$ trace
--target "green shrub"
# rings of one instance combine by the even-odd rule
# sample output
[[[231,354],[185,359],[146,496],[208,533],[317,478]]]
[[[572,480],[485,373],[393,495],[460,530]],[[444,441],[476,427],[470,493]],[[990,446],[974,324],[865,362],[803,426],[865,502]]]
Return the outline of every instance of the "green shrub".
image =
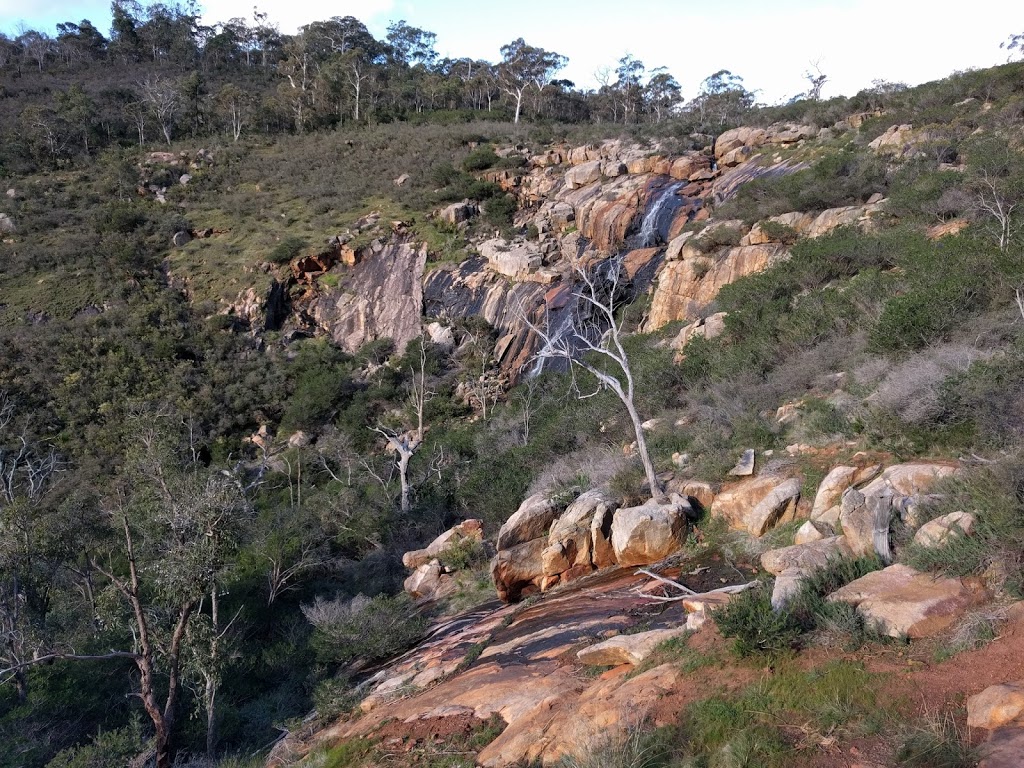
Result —
[[[788,245],[795,243],[799,237],[798,231],[790,226],[778,221],[766,220],[761,223],[760,227],[763,233],[772,240]]]
[[[713,614],[716,625],[723,636],[733,639],[733,651],[740,657],[764,654],[773,655],[788,652],[793,649],[801,630],[799,624],[788,611],[775,612],[771,606],[770,591],[764,584],[743,592]]]
[[[487,554],[482,542],[474,538],[464,538],[444,549],[437,557],[443,566],[452,570],[464,570],[479,567],[488,562]]]
[[[88,745],[62,750],[47,764],[47,768],[109,768],[120,765],[129,765],[145,748],[145,742],[142,736],[142,723],[137,719],[126,727],[97,734]]]
[[[302,606],[302,612],[315,628],[313,644],[320,658],[331,661],[351,661],[357,659],[375,661],[392,656],[407,649],[421,637],[427,625],[426,620],[415,614],[410,598],[403,593],[393,597],[381,596],[370,598],[359,595],[351,599],[324,600],[318,596],[313,604]]]
[[[464,159],[462,164],[464,169],[469,172],[476,172],[488,169],[492,167],[498,163],[500,159],[491,146],[482,146],[471,151]]]
[[[305,239],[297,237],[287,237],[276,245],[271,251],[268,256],[268,260],[276,264],[284,264],[289,262],[298,256],[308,245]]]
[[[517,209],[517,203],[513,196],[505,194],[500,196],[491,197],[484,206],[483,216],[484,220],[495,227],[506,228],[512,225],[514,215]]]

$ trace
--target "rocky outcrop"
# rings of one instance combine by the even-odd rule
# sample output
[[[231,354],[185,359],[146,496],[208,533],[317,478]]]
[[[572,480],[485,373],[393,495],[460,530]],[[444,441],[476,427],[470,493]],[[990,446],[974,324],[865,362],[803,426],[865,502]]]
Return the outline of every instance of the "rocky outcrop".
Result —
[[[610,543],[611,519],[619,505],[600,490],[591,490],[579,496],[552,525],[548,537],[548,545],[542,555],[543,572],[547,581],[568,581],[590,572],[594,569],[614,564],[615,560]]]
[[[505,602],[516,602],[522,598],[540,590],[544,580],[543,573],[543,552],[546,546],[546,538],[536,538],[529,541],[506,548],[500,548],[491,562],[491,576],[499,599]]]
[[[1019,719],[1024,721],[1024,680],[990,686],[981,692],[968,698],[966,705],[967,711],[967,725],[972,728],[995,729]]]
[[[564,504],[544,493],[538,493],[525,499],[515,513],[502,525],[497,538],[498,551],[506,549],[540,538],[550,527],[565,508]]]
[[[923,525],[915,534],[913,541],[916,545],[928,548],[934,548],[942,546],[961,536],[969,536],[973,535],[976,522],[974,515],[961,511],[957,511],[934,519]]]
[[[656,562],[677,551],[685,541],[687,530],[687,515],[691,510],[689,502],[676,495],[665,504],[653,499],[642,506],[619,509],[613,517],[611,532],[611,540],[616,562],[620,565],[644,565]]]
[[[477,519],[468,519],[449,529],[437,537],[426,548],[406,552],[403,556],[403,564],[407,568],[413,569],[428,563],[451,547],[467,540],[479,542],[483,542],[483,530],[482,521]]]
[[[810,517],[812,521],[819,521],[835,526],[839,519],[839,505],[843,494],[848,488],[860,486],[876,478],[882,471],[881,465],[874,465],[863,467],[841,465],[833,468],[820,483],[813,503]]]
[[[427,255],[427,247],[396,239],[351,268],[342,291],[320,296],[312,301],[306,310],[317,326],[330,336],[336,345],[349,352],[354,352],[368,342],[383,338],[391,339],[400,354],[407,343],[420,335],[424,304],[423,278]]]
[[[480,243],[477,247],[480,254],[486,259],[488,268],[502,275],[517,280],[528,280],[535,279],[538,271],[543,263],[543,256],[536,244],[525,241],[508,242],[500,237]]]
[[[779,475],[769,474],[754,477],[724,486],[722,491],[716,497],[711,509],[713,515],[724,518],[731,528],[745,531],[754,536],[760,536],[778,524],[794,519],[801,486],[800,479]]]
[[[818,540],[801,543],[788,547],[768,551],[761,556],[762,567],[775,576],[771,601],[774,610],[782,610],[799,592],[805,579],[815,571],[825,567],[833,560],[851,557],[852,553],[845,536],[831,536]]]
[[[614,666],[622,664],[638,665],[647,659],[661,643],[682,635],[687,631],[685,627],[661,629],[626,635],[618,635],[583,649],[577,652],[577,659],[583,664],[594,666]]]
[[[780,244],[763,244],[731,248],[720,254],[704,255],[665,263],[658,277],[649,319],[645,325],[645,330],[654,331],[674,321],[699,319],[701,310],[715,298],[723,286],[729,284],[742,277],[762,271],[788,257],[788,253]]]
[[[864,576],[841,588],[827,598],[833,602],[844,602],[854,606],[868,625],[889,636],[915,638],[929,637],[940,633],[958,620],[967,610],[988,598],[984,588],[976,581],[937,577],[919,572],[903,564],[897,564]]]

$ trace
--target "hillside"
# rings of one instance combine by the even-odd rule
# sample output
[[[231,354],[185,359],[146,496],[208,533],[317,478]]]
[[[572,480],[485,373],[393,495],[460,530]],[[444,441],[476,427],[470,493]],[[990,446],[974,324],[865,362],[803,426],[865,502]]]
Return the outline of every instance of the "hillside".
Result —
[[[0,766],[195,765],[863,765],[1012,765],[1019,752],[1024,530],[1024,262],[1019,222],[1024,190],[1024,65],[1016,63],[910,88],[883,85],[852,98],[755,108],[735,81],[685,104],[639,93],[624,114],[620,93],[582,94],[559,82],[525,106],[448,71],[447,104],[419,103],[443,70],[390,39],[336,52],[317,48],[319,89],[330,85],[330,64],[359,57],[380,76],[369,91],[288,104],[281,80],[300,44],[332,31],[319,28],[261,47],[181,48],[188,35],[153,44],[154,18],[135,20],[132,35],[89,46],[81,26],[40,59],[6,59],[0,206],[0,630]],[[201,74],[193,113],[182,107],[157,146],[113,106],[119,61],[155,76]],[[226,132],[232,83],[260,96],[259,130]],[[73,116],[75,93],[91,98],[87,122]]]

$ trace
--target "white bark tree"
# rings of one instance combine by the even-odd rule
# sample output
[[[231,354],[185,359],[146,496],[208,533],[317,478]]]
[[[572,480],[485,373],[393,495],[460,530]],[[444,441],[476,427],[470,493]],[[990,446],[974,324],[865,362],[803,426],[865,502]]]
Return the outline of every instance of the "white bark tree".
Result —
[[[637,450],[653,498],[661,497],[664,491],[649,454],[641,418],[635,404],[635,385],[632,367],[623,343],[623,318],[616,318],[616,311],[623,288],[623,268],[619,259],[612,259],[590,269],[576,264],[574,271],[581,287],[574,293],[576,304],[569,322],[557,336],[549,326],[543,328],[530,321],[526,313],[522,313],[525,321],[540,338],[541,350],[535,356],[539,359],[563,359],[569,363],[572,389],[581,398],[591,397],[603,389],[609,389],[618,397],[626,411],[634,430]],[[598,388],[589,394],[580,391],[575,373],[579,368],[597,379]]]
[[[396,466],[398,470],[401,489],[400,506],[402,513],[406,514],[411,510],[412,490],[409,475],[410,461],[422,445],[424,434],[424,412],[426,403],[434,393],[429,391],[426,386],[426,352],[425,341],[422,336],[418,339],[420,357],[419,370],[411,370],[412,378],[410,389],[410,404],[415,414],[417,423],[415,428],[403,432],[377,425],[371,429],[386,439],[390,449],[396,453]]]

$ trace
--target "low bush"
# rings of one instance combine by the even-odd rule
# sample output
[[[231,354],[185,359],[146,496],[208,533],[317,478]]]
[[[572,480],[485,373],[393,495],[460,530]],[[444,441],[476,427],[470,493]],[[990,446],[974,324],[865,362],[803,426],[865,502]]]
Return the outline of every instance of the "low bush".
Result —
[[[276,264],[284,264],[289,262],[296,257],[306,248],[308,244],[305,239],[297,237],[287,237],[275,246],[267,256],[268,260]]]
[[[421,637],[427,623],[425,619],[415,614],[411,601],[405,593],[394,597],[380,596],[371,599],[360,594],[351,599],[324,600],[318,596],[313,604],[302,606],[302,612],[315,629],[313,645],[320,657],[329,661],[350,661],[357,658],[370,661],[383,659],[405,650]]]
[[[741,658],[760,654],[775,655],[792,651],[802,630],[792,614],[785,611],[777,612],[772,608],[770,590],[763,584],[756,588],[747,590],[734,598],[722,608],[714,612],[714,620],[720,632],[724,637],[733,639],[733,651]]]
[[[463,169],[469,172],[476,172],[485,170],[491,168],[497,164],[500,159],[491,146],[482,146],[473,150],[464,158],[462,163]]]

